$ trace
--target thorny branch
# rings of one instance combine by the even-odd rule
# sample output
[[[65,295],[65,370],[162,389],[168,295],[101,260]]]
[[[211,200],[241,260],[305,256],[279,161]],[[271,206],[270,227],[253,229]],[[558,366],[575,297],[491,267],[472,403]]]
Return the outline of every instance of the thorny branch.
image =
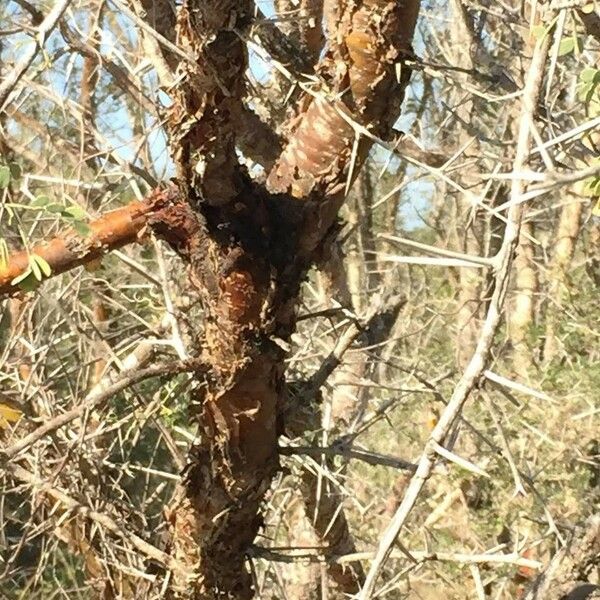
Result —
[[[0,448],[0,459],[10,460],[16,457],[20,453],[28,448],[54,431],[81,417],[88,412],[93,410],[110,400],[117,394],[135,384],[152,378],[201,370],[202,364],[194,360],[171,363],[164,365],[157,365],[138,370],[122,372],[114,381],[104,385],[96,386],[93,391],[74,408],[50,420],[6,448]]]
[[[451,428],[469,397],[480,381],[487,367],[496,332],[499,325],[506,296],[514,253],[518,244],[523,207],[516,202],[526,188],[521,180],[515,179],[510,190],[513,201],[508,212],[507,222],[501,247],[496,259],[497,265],[494,275],[494,289],[475,351],[429,439],[419,460],[417,469],[395,514],[383,533],[378,549],[360,594],[360,600],[368,600],[375,595],[375,586],[384,565],[389,557],[395,542],[416,503],[423,488],[429,478],[437,458],[436,445],[445,443]],[[513,171],[519,172],[523,169],[530,151],[531,129],[536,113],[551,40],[547,37],[536,44],[523,95],[519,127],[519,136]]]
[[[156,220],[161,211],[177,198],[177,192],[172,187],[167,190],[155,190],[143,201],[130,203],[125,207],[112,211],[89,223],[89,233],[82,235],[73,229],[50,241],[37,244],[30,249],[9,255],[7,262],[0,267],[0,295],[18,292],[21,287],[13,281],[28,272],[32,254],[44,258],[51,270],[49,276],[57,275],[100,258],[111,251],[139,240],[152,218]]]
[[[523,95],[514,83],[529,51],[520,49],[522,23],[516,7],[452,3],[459,20],[439,25],[437,8],[429,6],[419,35],[427,42],[417,58],[410,44],[419,2],[279,0],[273,20],[255,10],[257,3],[228,0],[91,0],[74,5],[49,56],[55,64],[43,64],[39,44],[28,66],[18,57],[8,75],[0,142],[3,199],[27,202],[47,186],[59,202],[72,198],[92,214],[102,205],[120,206],[128,186],[139,200],[90,222],[88,236],[71,230],[45,243],[27,243],[57,225],[52,216],[21,204],[8,221],[9,253],[0,245],[0,295],[9,294],[0,317],[0,423],[6,480],[25,483],[7,491],[0,517],[11,528],[4,576],[30,575],[31,564],[19,564],[23,550],[36,550],[36,579],[61,550],[57,538],[84,559],[87,587],[101,583],[104,597],[144,597],[150,587],[164,595],[178,590],[199,598],[302,597],[354,594],[363,579],[362,563],[373,562],[363,597],[368,597],[387,558],[408,559],[409,565],[388,582],[382,596],[409,582],[406,573],[430,573],[433,561],[470,565],[479,598],[488,582],[511,580],[512,570],[486,578],[482,569],[502,565],[524,571],[541,568],[543,557],[527,535],[492,549],[478,537],[473,551],[435,552],[437,522],[470,505],[469,476],[477,492],[495,482],[496,468],[508,462],[520,502],[538,501],[552,533],[562,538],[537,486],[539,474],[568,455],[564,444],[524,419],[525,428],[554,454],[532,458],[509,437],[502,405],[494,404],[492,433],[485,433],[478,416],[462,416],[466,400],[488,379],[524,411],[512,394],[551,403],[557,391],[495,375],[488,363],[501,318],[523,205],[598,175],[598,166],[572,163],[593,156],[596,116],[576,124],[581,109],[558,97],[555,105],[535,106],[546,49],[539,48]],[[446,404],[448,358],[442,347],[463,344],[454,331],[456,268],[486,268],[490,285],[476,310],[488,313],[474,356]],[[165,240],[170,248],[134,246],[123,258],[133,271],[121,273],[107,259],[100,271],[48,284],[52,294],[16,295],[36,256],[48,263],[51,277],[144,237],[148,230]],[[467,205],[468,225],[482,225],[488,237],[479,252],[454,239],[453,193]],[[351,232],[336,242],[339,289],[332,292],[310,265],[321,261],[339,231],[338,212],[341,206]],[[564,12],[555,40],[548,93],[567,89],[557,76],[591,55],[587,45],[562,65],[555,60],[569,19]],[[403,314],[392,310],[380,337],[371,335],[366,324],[378,318],[375,295],[388,288],[402,293]],[[417,504],[426,510],[441,497],[412,551],[396,540]],[[286,543],[287,532],[296,533],[297,480],[303,480],[304,508],[318,543]],[[447,42],[457,38],[444,27],[466,29],[470,55],[478,69],[459,67]],[[149,342],[198,359],[147,367]],[[400,135],[393,129],[412,69],[417,73],[403,108],[417,120]],[[590,249],[600,243],[586,200],[577,196]],[[542,271],[551,246],[541,234],[526,232]],[[300,592],[289,582],[298,563],[318,568]],[[579,390],[585,406],[565,423],[591,422],[598,411]],[[335,399],[346,394],[362,411],[333,416]],[[47,18],[27,0],[16,0],[40,31]],[[88,10],[104,11],[107,21],[90,19],[89,39],[80,29],[80,15]],[[144,365],[118,357],[142,339]],[[15,31],[25,37],[30,25],[0,31],[1,54]],[[73,101],[80,71],[78,54],[86,60],[80,75],[92,86]],[[491,450],[491,454],[461,457],[471,440]],[[441,476],[428,503],[423,501],[423,486],[432,474]],[[155,183],[171,175],[172,159],[179,174],[175,185],[160,191]],[[594,450],[577,450],[577,461],[594,471]],[[130,119],[132,142],[123,153],[121,121]],[[399,256],[392,243],[437,257]],[[393,518],[376,552],[378,520]],[[13,429],[1,420],[12,413],[28,415]],[[165,317],[158,340],[151,324],[157,312]],[[421,446],[427,440],[419,461],[398,459]],[[119,366],[121,374],[94,378],[106,366]],[[431,399],[446,407],[439,416],[436,405],[421,431]],[[63,60],[68,67],[63,91],[56,84]],[[511,129],[512,109],[522,104],[518,128]],[[165,376],[160,386],[136,385],[149,378]],[[26,171],[6,181],[7,164]],[[468,119],[463,109],[477,98],[481,102]],[[153,137],[167,123],[169,142]],[[364,163],[368,177],[351,187]],[[480,44],[491,30],[494,51]],[[525,3],[533,21],[541,5]],[[508,158],[518,129],[517,159]],[[509,349],[493,346],[498,363]],[[459,424],[468,430],[457,450]],[[453,463],[465,470],[458,486]],[[124,390],[135,406],[120,406]],[[14,252],[13,240],[23,240],[25,250]],[[155,190],[144,198],[140,181]],[[290,96],[280,95],[282,74]],[[191,375],[174,381],[168,376],[185,372]],[[496,60],[510,48],[511,60]],[[258,69],[249,52],[264,61]],[[101,302],[87,306],[90,293]]]
[[[0,114],[6,109],[7,101],[11,93],[32,63],[38,53],[43,47],[47,39],[54,29],[73,0],[57,0],[52,9],[44,19],[34,31],[34,41],[28,45],[27,49],[23,53],[20,59],[10,72],[4,75],[3,80],[0,84]]]

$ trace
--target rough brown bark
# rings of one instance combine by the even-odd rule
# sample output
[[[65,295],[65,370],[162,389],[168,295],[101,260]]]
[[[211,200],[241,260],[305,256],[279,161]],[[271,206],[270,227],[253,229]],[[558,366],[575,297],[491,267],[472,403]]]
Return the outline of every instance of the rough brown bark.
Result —
[[[306,53],[309,61],[314,65],[318,59],[319,54],[323,46],[324,39],[321,24],[323,16],[323,0],[275,0],[275,7],[280,19],[280,29],[290,37],[294,43]]]
[[[595,600],[600,597],[600,518],[596,516],[575,530],[567,545],[554,556],[542,574],[538,577],[525,597],[525,600]]]
[[[185,479],[167,515],[173,530],[173,551],[176,558],[188,567],[189,580],[179,582],[180,588],[187,588],[195,598],[252,598],[251,579],[245,567],[245,554],[260,527],[259,505],[278,466],[277,446],[278,416],[284,391],[283,351],[272,339],[288,339],[294,324],[294,305],[304,264],[295,262],[282,247],[269,249],[270,236],[276,235],[273,226],[277,222],[279,232],[291,241],[295,238],[289,219],[294,207],[285,214],[275,214],[279,207],[270,203],[248,181],[245,193],[237,198],[234,207],[222,208],[204,223],[187,205],[179,205],[153,225],[190,264],[193,281],[203,301],[205,312],[205,358],[213,369],[197,402],[202,439],[192,452]]]
[[[419,1],[368,0],[345,8],[335,43],[317,69],[333,96],[321,92],[316,99],[306,91],[298,104],[300,115],[291,131],[289,143],[272,170],[267,186],[251,180],[237,160],[238,128],[244,109],[246,50],[237,33],[249,24],[251,2],[243,0],[185,0],[177,11],[176,44],[196,61],[179,65],[181,80],[174,90],[169,122],[171,152],[177,168],[179,191],[156,192],[150,200],[113,212],[92,225],[92,233],[85,240],[73,235],[37,247],[57,273],[134,239],[146,225],[167,241],[189,266],[190,280],[204,306],[203,360],[210,368],[191,409],[201,434],[189,457],[183,480],[166,514],[171,530],[170,552],[185,569],[176,573],[174,583],[183,597],[247,599],[253,596],[251,577],[245,565],[246,554],[261,525],[260,505],[278,466],[277,436],[285,429],[282,406],[286,396],[282,342],[288,342],[295,326],[295,313],[300,285],[320,245],[329,243],[348,178],[356,173],[371,144],[362,139],[352,175],[349,170],[355,133],[347,118],[372,127],[373,134],[386,138],[397,116],[411,70],[403,64],[398,82],[396,65],[412,55],[410,46],[419,6]],[[12,259],[2,275],[5,286],[27,266],[27,254]]]
[[[191,452],[185,478],[166,514],[172,530],[172,554],[187,567],[187,577],[178,577],[176,583],[185,596],[197,598],[249,598],[253,595],[250,575],[245,566],[245,555],[260,526],[259,506],[277,467],[278,405],[283,394],[283,352],[271,338],[288,338],[294,324],[293,302],[299,285],[298,266],[285,245],[296,238],[294,218],[298,212],[276,203],[246,176],[236,157],[237,126],[243,112],[244,76],[247,50],[232,28],[243,28],[250,14],[250,2],[205,0],[185,2],[177,14],[177,44],[197,59],[196,65],[182,65],[187,77],[175,92],[169,127],[171,148],[177,165],[179,184],[188,203],[176,205],[151,224],[190,265],[191,280],[203,302],[205,314],[204,339],[205,357],[212,370],[197,400],[196,417],[200,424],[201,439]]]
[[[210,204],[198,204],[204,225],[181,236],[185,249],[176,241],[175,246],[189,258],[206,310],[206,358],[214,371],[200,403],[199,418],[204,436],[201,444],[194,451],[184,487],[169,512],[176,557],[190,567],[190,581],[181,583],[193,589],[196,598],[251,598],[251,579],[244,566],[244,555],[260,527],[259,505],[277,466],[278,415],[284,395],[283,352],[273,338],[288,340],[293,329],[299,285],[315,250],[335,220],[341,202],[354,133],[338,111],[366,123],[375,123],[377,132],[385,133],[394,121],[409,74],[405,68],[401,84],[396,81],[394,62],[410,54],[410,42],[419,4],[413,2],[403,7],[395,3],[370,1],[345,13],[343,45],[331,51],[350,60],[347,75],[330,80],[340,92],[350,82],[350,92],[338,102],[306,95],[301,105],[308,105],[269,179],[271,195],[265,195],[239,173],[221,146],[215,165],[219,165],[219,184],[211,176],[211,164],[207,164],[200,182],[185,168],[179,172],[197,197],[210,197]],[[180,155],[179,162],[188,169],[191,153],[206,154],[204,130],[200,141],[184,139],[191,149],[186,157]],[[218,129],[220,140],[227,141],[230,130],[210,114],[207,126]],[[319,71],[326,77],[334,57],[327,56]],[[223,190],[223,181],[232,183],[225,194],[214,194],[214,185]],[[237,109],[231,97],[225,101],[229,111]],[[370,25],[378,16],[381,21],[377,32]],[[226,59],[238,65],[235,51]],[[277,195],[289,193],[303,203]],[[222,101],[217,90],[210,103]],[[365,143],[360,153],[364,156],[369,146]],[[163,223],[168,231],[173,224]],[[219,71],[229,73],[225,65]],[[195,256],[200,247],[200,261]]]

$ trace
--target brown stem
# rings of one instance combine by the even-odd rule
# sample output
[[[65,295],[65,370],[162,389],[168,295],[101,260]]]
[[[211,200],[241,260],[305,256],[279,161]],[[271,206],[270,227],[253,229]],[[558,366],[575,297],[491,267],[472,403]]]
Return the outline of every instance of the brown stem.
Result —
[[[136,241],[147,224],[150,217],[156,215],[176,193],[174,188],[167,190],[154,190],[145,200],[133,202],[122,208],[109,212],[88,224],[90,232],[85,237],[72,230],[68,230],[62,235],[47,242],[38,243],[29,250],[21,251],[9,256],[7,264],[0,267],[0,295],[12,294],[20,290],[19,285],[12,282],[18,277],[26,273],[29,268],[31,255],[36,255],[44,259],[50,267],[52,276],[65,272],[75,267],[86,264],[103,256],[113,250]]]
[[[339,24],[337,35],[329,37],[340,41],[334,44],[316,70],[328,80],[331,95],[319,92],[314,97],[307,92],[299,104],[308,106],[301,116],[288,144],[268,178],[269,189],[273,192],[286,192],[305,201],[318,196],[322,201],[322,206],[315,212],[316,222],[307,223],[303,244],[307,252],[312,251],[335,218],[343,200],[348,177],[355,177],[372,142],[363,137],[355,155],[352,150],[358,133],[351,123],[374,125],[371,132],[386,140],[397,116],[411,72],[407,65],[402,64],[400,81],[398,81],[396,65],[412,55],[411,41],[419,9],[419,1],[391,4],[385,0],[367,0],[357,8],[353,5],[346,8]],[[341,77],[334,67],[340,61],[347,62],[348,70]],[[370,24],[381,19],[381,27],[373,28]],[[338,101],[334,97],[337,93],[343,98]],[[349,167],[355,158],[352,173]]]

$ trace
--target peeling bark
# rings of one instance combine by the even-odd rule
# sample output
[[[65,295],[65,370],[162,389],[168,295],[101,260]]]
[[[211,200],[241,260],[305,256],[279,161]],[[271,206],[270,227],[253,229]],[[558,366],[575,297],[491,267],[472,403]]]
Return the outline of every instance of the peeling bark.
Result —
[[[294,246],[296,224],[293,205],[285,211],[248,181],[245,189],[231,206],[204,209],[201,217],[184,204],[174,206],[151,225],[190,263],[192,283],[197,287],[205,309],[205,358],[212,370],[197,401],[197,418],[201,426],[202,438],[191,454],[185,480],[167,514],[173,533],[173,551],[176,558],[189,568],[189,580],[179,582],[180,587],[192,590],[195,598],[252,598],[251,578],[245,567],[245,554],[262,524],[258,508],[278,466],[277,437],[281,430],[277,421],[284,392],[283,352],[273,338],[289,339],[295,320],[294,308],[301,278],[307,267],[285,251],[284,238]]]
[[[600,517],[594,516],[586,523],[575,530],[567,545],[556,553],[542,574],[537,578],[532,587],[526,595],[524,600],[595,600],[600,597],[600,587],[599,583],[600,571]]]
[[[386,139],[389,135],[403,99],[403,93],[410,77],[410,69],[403,64],[399,82],[395,65],[412,56],[411,42],[419,7],[419,2],[398,3],[385,0],[366,0],[358,8],[353,4],[345,9],[332,45],[317,70],[327,83],[328,91],[322,90],[315,96],[306,95],[303,100],[306,107],[290,137],[289,142],[268,178],[268,187],[273,192],[286,192],[300,200],[322,199],[315,221],[304,236],[303,245],[306,251],[311,252],[323,235],[323,230],[332,223],[343,200],[347,177],[356,175],[371,145],[370,141],[363,138],[359,144],[353,174],[349,174],[349,165],[356,132],[348,120],[371,125],[373,134]],[[375,22],[379,23],[379,28],[372,27]]]
[[[266,123],[253,111],[245,106],[241,115],[241,125],[240,129],[237,133],[237,143],[240,150],[248,157],[255,162],[261,165],[267,172],[271,169],[281,152],[282,146],[282,141],[275,131]]]
[[[173,0],[130,0],[137,12],[156,31],[169,41],[175,42],[175,27],[176,15],[175,4]],[[157,52],[164,63],[157,70],[160,76],[163,80],[172,72],[176,69],[179,59],[171,52],[160,45],[150,36],[144,32],[141,32],[142,42],[145,47],[147,56],[154,56]]]
[[[323,0],[275,0],[275,7],[280,19],[280,29],[290,37],[294,43],[306,53],[309,61],[314,65],[318,59],[319,54],[323,46],[324,39],[321,24],[323,16]]]
[[[201,184],[211,202],[198,204],[203,224],[179,235],[173,244],[188,260],[206,310],[206,359],[213,367],[213,376],[206,382],[203,397],[198,399],[202,441],[193,451],[184,486],[169,511],[175,556],[189,566],[190,580],[179,583],[198,598],[252,598],[251,579],[244,566],[244,554],[260,528],[259,505],[278,465],[276,446],[280,405],[284,397],[283,352],[273,339],[288,340],[293,330],[299,285],[321,240],[334,224],[343,189],[354,132],[337,112],[339,108],[363,122],[376,124],[376,133],[385,132],[396,118],[403,91],[411,74],[404,68],[402,83],[397,83],[394,62],[410,53],[410,41],[418,8],[417,2],[403,8],[388,2],[370,2],[346,15],[346,45],[336,51],[352,55],[349,74],[352,90],[346,104],[303,98],[302,105],[310,104],[271,175],[271,194],[266,195],[239,173],[229,180],[238,185],[235,196],[214,202],[210,173],[204,171]],[[277,193],[298,192],[297,172],[300,171],[300,194],[307,202],[297,202]],[[189,171],[180,172],[193,190],[197,192],[196,181]],[[201,154],[210,141],[203,133],[198,147]],[[380,29],[374,32],[371,22],[378,14],[381,20]],[[162,222],[165,238],[176,223]],[[325,59],[322,74],[332,67],[331,57]],[[327,177],[320,165],[333,163]],[[333,162],[330,143],[340,151]],[[225,124],[212,122],[222,134]],[[218,171],[227,181],[228,167]],[[341,78],[336,85],[345,85],[347,78]],[[223,165],[211,154],[211,161]]]
[[[243,29],[249,21],[251,14],[251,3],[247,0],[190,0],[184,2],[177,12],[176,42],[187,54],[195,58],[195,64],[183,61],[179,64],[178,73],[184,80],[173,92],[173,105],[170,112],[168,125],[171,151],[176,165],[179,184],[184,187],[191,203],[205,200],[216,206],[229,202],[238,194],[241,183],[239,179],[240,169],[236,153],[236,135],[238,124],[242,121],[243,107],[242,98],[245,91],[246,47],[233,29]]]
[[[20,289],[18,284],[12,284],[13,280],[28,271],[30,254],[34,254],[43,258],[50,266],[52,276],[65,272],[73,268],[90,262],[101,257],[111,251],[138,240],[148,221],[149,216],[160,209],[176,192],[172,188],[166,191],[162,190],[153,191],[144,201],[133,202],[122,208],[109,212],[89,224],[90,232],[87,236],[82,236],[72,230],[48,242],[39,243],[28,251],[23,251],[10,255],[7,264],[0,268],[0,295],[15,293]]]
[[[286,399],[283,348],[294,330],[300,285],[321,246],[331,242],[349,171],[355,132],[345,119],[354,119],[385,139],[397,117],[411,70],[403,64],[397,80],[397,64],[412,55],[410,46],[419,6],[418,1],[369,0],[345,8],[334,43],[317,70],[335,96],[304,94],[299,103],[300,116],[291,131],[290,140],[272,170],[267,187],[251,180],[237,159],[238,125],[244,113],[246,49],[235,30],[244,30],[252,14],[249,0],[184,0],[176,15],[176,43],[196,60],[178,64],[180,82],[174,90],[168,122],[171,150],[177,169],[177,189],[154,193],[148,200],[116,211],[91,224],[92,234],[82,239],[74,234],[35,247],[57,273],[137,238],[146,225],[169,244],[188,265],[190,281],[204,307],[203,362],[210,367],[189,410],[200,427],[200,438],[192,449],[176,497],[165,512],[171,530],[170,553],[185,569],[174,574],[174,584],[184,598],[245,600],[253,597],[252,580],[245,565],[246,553],[261,527],[260,505],[278,467],[277,436],[285,430],[283,403]],[[0,283],[7,285],[27,267],[28,256],[24,252],[0,272]],[[362,139],[353,173],[357,173],[371,143]]]

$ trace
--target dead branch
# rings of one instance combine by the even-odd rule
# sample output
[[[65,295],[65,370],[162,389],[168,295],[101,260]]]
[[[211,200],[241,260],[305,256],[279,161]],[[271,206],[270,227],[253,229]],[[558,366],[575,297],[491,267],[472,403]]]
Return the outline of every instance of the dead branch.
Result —
[[[511,268],[518,243],[523,210],[516,201],[523,192],[524,183],[517,179],[513,183],[511,194],[513,201],[509,210],[502,245],[495,259],[494,290],[480,334],[476,349],[430,437],[419,460],[417,470],[412,478],[401,503],[383,534],[375,557],[360,596],[360,600],[368,600],[373,597],[378,578],[397,538],[416,503],[423,488],[430,476],[437,458],[436,445],[443,445],[453,425],[474,388],[478,385],[487,367],[497,328],[500,324]],[[517,150],[514,167],[514,171],[521,171],[526,162],[530,150],[531,126],[537,107],[550,45],[549,35],[536,45],[523,95]]]
[[[91,509],[67,494],[62,490],[45,481],[17,464],[8,464],[6,467],[9,472],[18,479],[30,485],[35,489],[49,496],[60,503],[69,511],[95,522],[118,538],[123,540],[149,559],[156,561],[176,573],[184,572],[184,567],[169,555],[146,541],[126,528],[123,523],[119,523],[107,515]]]
[[[172,376],[181,373],[195,371],[201,369],[202,364],[194,360],[188,360],[165,365],[157,365],[143,369],[123,372],[112,382],[102,385],[95,386],[91,393],[76,407],[52,419],[39,427],[9,447],[0,450],[0,457],[11,459],[36,442],[42,439],[52,432],[79,418],[87,412],[96,408],[122,391],[137,383],[153,378],[168,375]]]
[[[21,58],[11,71],[4,75],[3,81],[0,85],[0,112],[4,111],[9,96],[32,63],[47,39],[54,29],[68,7],[73,0],[58,0],[46,17],[40,24],[35,31],[35,39],[23,53]]]
[[[436,552],[410,549],[406,551],[393,550],[389,558],[406,560],[408,554],[420,563],[429,562],[449,562],[463,565],[478,564],[493,564],[521,566],[538,570],[544,566],[540,562],[522,557],[515,553],[506,554],[498,553],[489,553],[473,554],[446,552]],[[358,552],[346,555],[331,555],[317,549],[313,550],[300,548],[284,552],[280,551],[276,548],[264,548],[256,545],[251,552],[257,556],[276,561],[287,562],[303,561],[333,563],[342,564],[359,560],[370,560],[374,558],[376,552]]]

